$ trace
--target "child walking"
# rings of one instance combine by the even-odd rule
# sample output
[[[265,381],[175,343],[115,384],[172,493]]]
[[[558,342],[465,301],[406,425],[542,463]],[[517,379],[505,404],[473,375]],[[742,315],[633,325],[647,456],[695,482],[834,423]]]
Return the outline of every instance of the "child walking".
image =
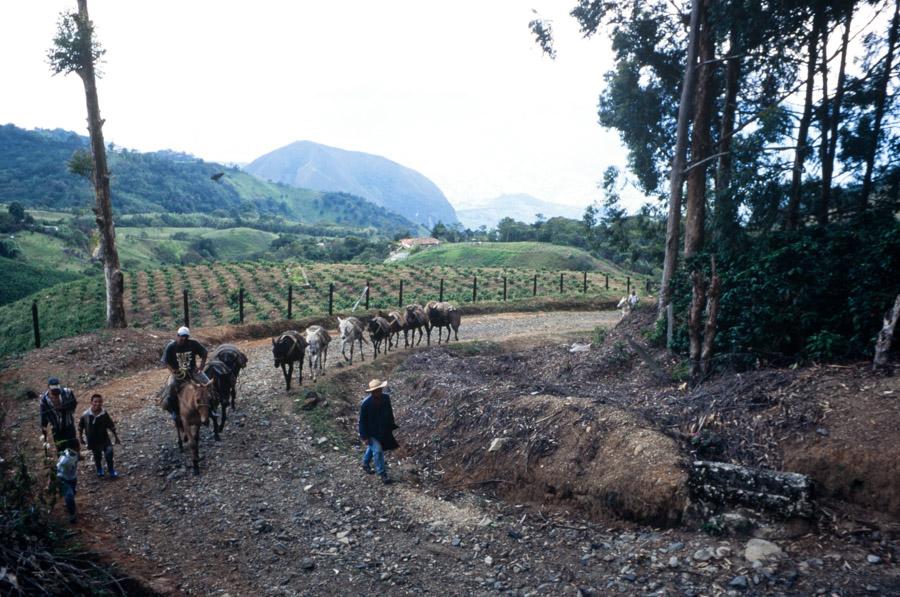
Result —
[[[113,420],[103,407],[103,397],[99,394],[93,394],[91,398],[91,406],[83,413],[79,422],[79,432],[82,443],[86,443],[88,449],[92,451],[98,477],[104,477],[102,462],[104,455],[108,471],[111,480],[119,476],[114,467],[113,448],[108,433],[112,432],[116,444],[120,443]]]
[[[63,497],[68,514],[70,523],[76,523],[76,509],[75,496],[77,489],[77,472],[78,454],[70,448],[66,448],[60,456],[56,466],[58,488]]]

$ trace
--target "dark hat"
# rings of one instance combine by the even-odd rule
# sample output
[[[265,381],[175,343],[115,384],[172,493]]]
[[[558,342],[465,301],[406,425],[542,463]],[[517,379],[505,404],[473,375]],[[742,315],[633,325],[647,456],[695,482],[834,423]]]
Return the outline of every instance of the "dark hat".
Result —
[[[49,389],[56,389],[56,390],[60,389],[60,383],[59,379],[55,377],[52,377],[48,379],[48,385]]]

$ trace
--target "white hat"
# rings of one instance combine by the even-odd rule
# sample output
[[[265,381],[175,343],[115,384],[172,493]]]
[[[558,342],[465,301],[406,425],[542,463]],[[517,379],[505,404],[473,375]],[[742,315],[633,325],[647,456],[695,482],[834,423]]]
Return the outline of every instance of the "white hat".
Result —
[[[183,326],[178,329],[177,334],[179,336],[188,336],[190,335],[190,331],[188,327],[184,326]]]

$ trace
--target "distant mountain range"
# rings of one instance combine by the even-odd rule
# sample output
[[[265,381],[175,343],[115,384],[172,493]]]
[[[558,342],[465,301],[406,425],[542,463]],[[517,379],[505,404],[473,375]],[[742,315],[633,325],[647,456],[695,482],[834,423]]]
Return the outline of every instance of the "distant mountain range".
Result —
[[[280,215],[306,224],[329,225],[351,228],[374,228],[391,235],[417,231],[418,226],[399,213],[393,213],[358,196],[299,188],[265,181],[236,168],[202,160],[191,155],[168,150],[148,153],[118,148],[108,153],[113,205],[116,213],[203,213],[230,216],[244,213],[248,207],[262,214]],[[88,138],[66,130],[26,130],[10,124],[0,126],[0,203],[17,201],[30,208],[65,209],[89,207],[93,202],[93,190],[89,181],[68,172],[67,163],[75,151],[88,149]]]
[[[359,196],[431,229],[439,221],[449,225],[458,221],[454,209],[438,187],[421,173],[380,156],[332,147],[309,141],[298,141],[261,156],[246,166],[245,171],[266,180],[322,191],[344,192]]]
[[[542,214],[545,218],[560,217],[580,219],[584,212],[584,208],[548,202],[526,194],[505,194],[493,199],[463,203],[457,204],[456,212],[461,223],[467,228],[475,230],[483,225],[489,229],[495,227],[500,220],[506,217],[510,217],[517,221],[532,223],[536,220],[536,214]]]

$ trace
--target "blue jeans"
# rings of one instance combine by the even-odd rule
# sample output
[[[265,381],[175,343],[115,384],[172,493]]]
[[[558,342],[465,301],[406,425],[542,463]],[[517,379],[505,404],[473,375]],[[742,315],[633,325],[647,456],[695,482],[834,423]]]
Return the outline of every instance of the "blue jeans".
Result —
[[[369,438],[367,447],[362,460],[363,466],[368,466],[374,457],[376,474],[382,475],[386,474],[384,454],[382,447],[379,441],[373,438]]]
[[[76,511],[75,496],[77,489],[77,480],[71,480],[71,481],[60,478],[58,478],[60,491],[63,497],[68,512],[70,516],[74,516]]]

